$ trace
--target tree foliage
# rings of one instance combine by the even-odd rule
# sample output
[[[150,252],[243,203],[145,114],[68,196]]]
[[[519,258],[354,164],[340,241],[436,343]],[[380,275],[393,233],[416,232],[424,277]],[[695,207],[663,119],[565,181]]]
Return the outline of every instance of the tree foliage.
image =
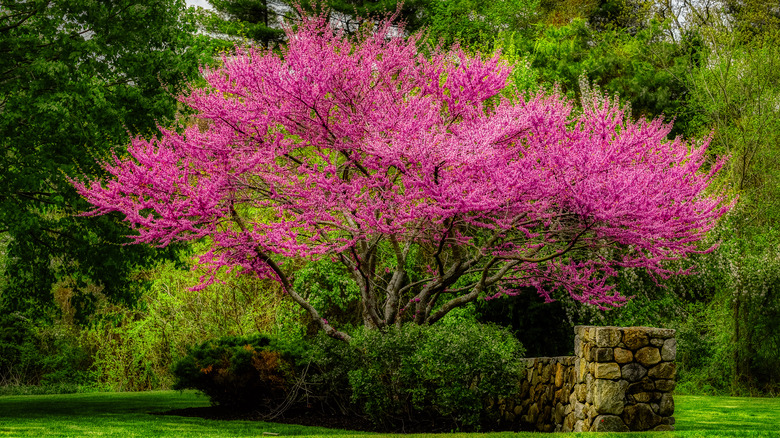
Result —
[[[670,127],[659,121],[628,121],[618,103],[595,94],[586,98],[582,113],[572,113],[572,104],[552,93],[509,99],[499,96],[509,72],[497,57],[482,59],[457,50],[418,51],[419,36],[392,39],[392,22],[381,22],[376,32],[349,39],[331,28],[323,15],[305,19],[295,31],[288,28],[288,45],[281,56],[269,50],[248,49],[223,60],[223,66],[204,72],[209,85],[182,98],[208,126],[189,128],[182,134],[166,129],[159,137],[133,139],[126,158],[118,156],[104,166],[112,180],[75,183],[79,192],[96,207],[91,214],[122,213],[137,232],[133,241],[161,245],[210,237],[213,247],[199,259],[204,264],[276,279],[329,335],[346,340],[349,336],[333,327],[294,287],[293,272],[286,271],[280,258],[335,259],[345,266],[360,290],[364,326],[381,328],[409,319],[419,324],[432,324],[451,310],[472,301],[512,293],[512,287],[532,286],[549,299],[549,291],[561,287],[577,300],[606,307],[626,301],[608,282],[618,268],[645,268],[662,277],[671,274],[662,262],[699,251],[696,244],[728,208],[720,198],[703,195],[719,166],[700,174],[707,145],[666,140]],[[407,257],[413,247],[427,253],[428,272],[411,282]]]
[[[172,120],[178,106],[172,95],[197,65],[189,21],[183,14],[183,0],[125,1],[6,1],[0,7],[0,169],[0,231],[8,240],[3,260],[4,276],[8,279],[1,294],[3,309],[24,311],[51,301],[52,285],[64,281],[73,282],[77,290],[90,283],[101,286],[105,295],[132,301],[136,288],[128,275],[136,266],[160,255],[149,248],[122,246],[126,230],[114,215],[90,219],[72,217],[72,213],[84,209],[83,201],[64,177],[81,173],[99,175],[102,171],[95,161],[114,146],[128,142],[128,132],[150,134],[156,129],[155,120]]]

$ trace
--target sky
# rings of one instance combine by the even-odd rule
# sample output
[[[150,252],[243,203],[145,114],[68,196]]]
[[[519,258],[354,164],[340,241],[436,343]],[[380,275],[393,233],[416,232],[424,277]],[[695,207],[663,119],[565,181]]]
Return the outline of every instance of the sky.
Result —
[[[206,8],[210,8],[210,6],[207,2],[207,0],[186,0],[186,4],[189,6],[200,6]]]

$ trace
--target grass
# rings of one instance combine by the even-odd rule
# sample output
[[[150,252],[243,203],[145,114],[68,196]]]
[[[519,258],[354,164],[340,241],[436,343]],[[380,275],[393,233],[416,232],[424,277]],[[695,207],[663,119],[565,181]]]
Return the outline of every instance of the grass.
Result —
[[[0,397],[0,437],[89,437],[93,436],[112,437],[237,437],[266,435],[320,437],[355,437],[378,436],[377,434],[261,422],[208,420],[197,418],[154,415],[150,413],[182,408],[208,405],[207,399],[192,392],[161,391],[137,393],[101,393],[53,395],[10,396]],[[677,431],[670,433],[594,434],[566,434],[567,437],[588,435],[600,438],[649,436],[662,437],[746,437],[769,436],[780,437],[780,398],[751,398],[676,396]],[[540,434],[503,432],[486,434],[445,434],[447,438],[478,438],[540,437]],[[408,438],[439,437],[443,435],[417,434],[413,435],[381,435]]]

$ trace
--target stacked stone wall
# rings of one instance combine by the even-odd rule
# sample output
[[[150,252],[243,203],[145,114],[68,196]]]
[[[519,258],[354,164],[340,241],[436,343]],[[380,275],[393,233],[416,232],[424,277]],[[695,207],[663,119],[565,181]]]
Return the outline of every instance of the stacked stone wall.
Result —
[[[675,386],[676,364],[676,343],[674,330],[645,327],[606,327],[576,326],[575,331],[575,357],[525,358],[526,375],[516,396],[498,400],[496,404],[503,426],[517,430],[532,430],[549,432],[674,430],[674,404],[672,393]]]

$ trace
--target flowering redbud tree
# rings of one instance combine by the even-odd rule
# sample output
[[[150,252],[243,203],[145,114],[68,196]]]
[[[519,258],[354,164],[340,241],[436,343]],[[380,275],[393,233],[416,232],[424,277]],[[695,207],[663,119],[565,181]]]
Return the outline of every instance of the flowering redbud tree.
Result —
[[[282,261],[331,259],[344,265],[359,289],[363,323],[370,328],[409,322],[432,324],[454,309],[480,298],[488,299],[531,286],[549,301],[551,290],[565,290],[576,300],[606,308],[626,301],[610,284],[619,268],[643,268],[660,277],[671,275],[664,263],[698,251],[697,243],[730,206],[719,196],[707,196],[707,189],[720,163],[706,165],[706,142],[691,144],[666,138],[670,127],[659,121],[631,121],[614,99],[589,99],[580,111],[557,93],[507,97],[501,93],[511,69],[497,57],[484,59],[457,49],[423,49],[419,35],[403,39],[389,21],[379,23],[373,33],[350,38],[330,27],[323,17],[314,17],[287,31],[288,45],[280,52],[249,47],[223,59],[220,67],[202,71],[209,86],[194,89],[180,100],[196,111],[199,122],[181,132],[163,129],[160,137],[133,140],[127,151],[104,164],[111,180],[73,182],[95,209],[89,214],[122,213],[135,231],[134,242],[156,244],[207,239],[211,248],[198,259],[203,266],[274,279],[333,338],[351,339],[328,321],[294,285],[294,274]],[[427,256],[427,276],[411,276],[411,251]]]

